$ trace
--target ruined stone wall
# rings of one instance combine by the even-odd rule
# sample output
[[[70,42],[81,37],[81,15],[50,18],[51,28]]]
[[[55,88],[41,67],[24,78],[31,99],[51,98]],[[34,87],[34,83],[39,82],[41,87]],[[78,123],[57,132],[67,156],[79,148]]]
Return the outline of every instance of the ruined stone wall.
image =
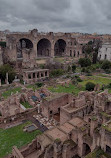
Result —
[[[30,117],[34,115],[35,114],[37,114],[37,107],[36,107],[32,109],[29,109],[21,113],[19,113],[15,115],[9,116],[5,118],[3,117],[0,118],[0,126],[3,127],[7,125],[8,123],[15,122],[26,119],[30,116]]]
[[[77,43],[75,38],[71,38],[71,35],[69,34],[63,34],[58,36],[58,35],[51,33],[41,34],[43,33],[38,33],[37,30],[33,30],[29,33],[23,34],[25,33],[17,34],[11,34],[7,35],[7,40],[6,38],[7,46],[6,50],[10,61],[17,61],[17,51],[22,51],[17,48],[17,47],[21,39],[26,39],[30,40],[31,43],[32,41],[33,48],[32,48],[26,51],[30,51],[29,54],[28,58],[29,58],[32,59],[36,59],[38,58],[40,53],[42,58],[42,52],[44,58],[44,53],[46,52],[45,56],[48,57],[54,57],[55,55],[55,45],[58,40],[62,40],[62,42],[66,43],[66,47],[61,49],[57,48],[56,52],[57,51],[59,50],[61,55],[66,56],[72,56],[74,57],[80,58],[82,54],[82,46]],[[50,48],[46,47],[48,48],[42,50],[38,50],[38,43],[42,40],[45,47],[45,45],[48,46],[45,44],[47,40],[50,44]],[[75,56],[74,55],[74,50],[75,52]],[[24,56],[24,58],[27,58],[27,57]],[[62,54],[61,53],[62,50]],[[39,51],[39,55],[38,53]]]
[[[69,94],[65,94],[65,95],[60,96],[62,97],[57,97],[57,98],[50,101],[44,100],[41,107],[42,109],[42,113],[45,117],[49,117],[51,113],[52,115],[58,113],[59,113],[60,107],[61,107],[69,103],[70,99],[72,99],[70,95]]]

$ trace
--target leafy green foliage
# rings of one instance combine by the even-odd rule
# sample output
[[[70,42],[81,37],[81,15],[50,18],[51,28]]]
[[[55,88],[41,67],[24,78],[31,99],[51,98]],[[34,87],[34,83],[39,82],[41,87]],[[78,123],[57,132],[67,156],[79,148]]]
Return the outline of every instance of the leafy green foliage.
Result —
[[[89,83],[86,83],[86,90],[91,91],[93,91],[95,86],[95,84],[91,82],[87,82]]]
[[[28,103],[30,102],[21,102],[22,105],[26,108],[32,108],[32,106]]]
[[[5,64],[5,65],[0,66],[0,77],[2,80],[2,82],[4,82],[6,78],[6,74],[8,71],[9,83],[11,83],[14,79],[16,74],[14,70],[9,64]]]
[[[11,97],[11,93],[15,94],[17,92],[21,92],[21,87],[17,87],[15,88],[11,88],[8,90],[3,92],[2,95],[5,99],[9,97],[10,95]]]
[[[67,71],[70,72],[71,70],[71,66],[69,64]]]
[[[56,77],[60,76],[64,74],[64,70],[60,69],[54,69],[56,70],[52,70],[50,74],[51,77]]]
[[[38,88],[42,87],[43,85],[43,83],[41,82],[39,82],[35,84]]]
[[[110,69],[111,67],[111,62],[107,60],[104,60],[102,63],[101,68],[105,70]]]
[[[80,67],[86,67],[91,65],[91,60],[88,58],[80,58],[78,63],[82,66]]]
[[[2,42],[1,40],[0,45],[0,46],[4,48],[5,46],[6,48],[6,42]]]
[[[5,130],[4,129],[0,129],[0,157],[3,157],[7,155],[12,152],[12,148],[13,146],[17,146],[19,148],[31,142],[37,135],[41,134],[42,133],[38,130],[35,131],[30,133],[24,132],[23,129],[24,127],[31,124],[31,122],[26,122],[26,123],[19,125],[15,127],[10,128]]]
[[[74,63],[72,66],[72,72],[74,73],[76,69],[76,65]]]

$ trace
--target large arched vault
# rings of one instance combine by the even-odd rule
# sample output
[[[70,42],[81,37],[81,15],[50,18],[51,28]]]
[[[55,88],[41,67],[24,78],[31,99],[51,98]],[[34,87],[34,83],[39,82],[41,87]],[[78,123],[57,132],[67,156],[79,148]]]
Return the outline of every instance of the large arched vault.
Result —
[[[45,39],[42,39],[38,42],[37,47],[37,56],[40,57],[46,57],[51,56],[51,42],[47,39],[43,38]]]
[[[33,42],[32,44],[31,40],[24,38],[22,38],[22,40],[21,38],[17,44],[17,58],[22,58],[23,57],[22,50],[25,49],[32,49],[33,47]]]
[[[66,42],[62,39],[60,39],[56,41],[54,48],[54,55],[57,56],[63,56],[66,52]]]

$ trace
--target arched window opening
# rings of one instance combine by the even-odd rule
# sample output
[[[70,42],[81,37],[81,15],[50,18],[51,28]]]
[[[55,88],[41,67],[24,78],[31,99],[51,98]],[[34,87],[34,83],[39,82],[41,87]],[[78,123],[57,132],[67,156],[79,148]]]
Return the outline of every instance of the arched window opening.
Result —
[[[78,50],[78,56],[79,58],[79,54],[80,54]]]
[[[107,55],[105,53],[105,59],[104,57],[105,61],[107,59]]]
[[[40,57],[47,57],[51,55],[51,42],[47,39],[43,38],[45,39],[42,39],[38,42],[37,47],[37,56]]]
[[[74,49],[74,58],[76,55],[76,51]]]
[[[84,143],[83,144],[83,156],[85,156],[91,152],[91,150],[88,144]]]
[[[72,57],[72,50],[70,50],[70,57]]]
[[[47,70],[45,73],[45,76],[47,76]]]
[[[66,48],[66,42],[64,40],[60,39],[58,40],[57,40],[54,47],[54,50],[55,54],[54,52],[55,56],[63,56],[65,54]]]
[[[31,74],[28,74],[28,79],[31,79]]]

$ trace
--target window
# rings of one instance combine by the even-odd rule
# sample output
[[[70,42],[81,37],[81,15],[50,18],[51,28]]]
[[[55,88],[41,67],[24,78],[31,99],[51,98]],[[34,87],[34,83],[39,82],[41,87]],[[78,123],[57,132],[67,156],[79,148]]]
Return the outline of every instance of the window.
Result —
[[[74,58],[76,55],[76,51],[74,49]]]
[[[52,114],[52,110],[51,109],[50,114]]]
[[[101,56],[100,54],[100,58],[101,60]]]
[[[104,57],[105,61],[107,59],[107,55],[105,53],[105,59]]]
[[[28,78],[31,79],[31,74],[28,74]]]
[[[78,52],[78,58],[79,56],[79,50]]]
[[[35,73],[33,73],[33,78],[35,78]]]
[[[70,50],[70,55],[72,58],[72,50]]]
[[[43,77],[43,73],[41,73],[41,77]]]
[[[39,78],[39,73],[37,73],[37,78]]]
[[[47,76],[47,70],[45,73],[45,76]]]

